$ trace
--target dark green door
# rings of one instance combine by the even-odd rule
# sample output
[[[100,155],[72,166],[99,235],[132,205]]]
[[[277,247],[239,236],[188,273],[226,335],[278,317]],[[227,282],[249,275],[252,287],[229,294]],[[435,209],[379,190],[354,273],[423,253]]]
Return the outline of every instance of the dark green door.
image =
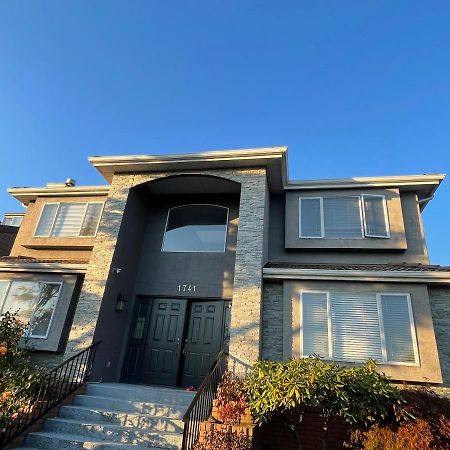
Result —
[[[220,301],[209,301],[199,302],[193,301],[190,305],[190,310],[187,334],[183,348],[183,362],[181,378],[181,386],[184,387],[192,386],[199,387],[203,379],[207,374],[221,347],[223,334],[223,312],[224,302]]]
[[[148,384],[162,384],[176,386],[179,369],[187,303],[186,300],[172,299],[154,299],[147,336],[145,352],[143,359],[140,382]]]

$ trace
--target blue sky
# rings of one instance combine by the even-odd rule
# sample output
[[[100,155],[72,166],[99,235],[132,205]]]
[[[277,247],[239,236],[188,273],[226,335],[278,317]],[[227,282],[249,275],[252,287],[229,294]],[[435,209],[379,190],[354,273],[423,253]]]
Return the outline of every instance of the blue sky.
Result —
[[[289,145],[290,178],[320,178],[450,172],[450,1],[305,1],[197,0],[193,1],[1,0],[0,5],[0,212],[20,209],[19,204],[4,191],[10,186],[39,186],[73,176],[79,185],[104,183],[86,159],[89,155],[145,154]],[[423,215],[432,263],[450,264],[450,180],[445,181]]]

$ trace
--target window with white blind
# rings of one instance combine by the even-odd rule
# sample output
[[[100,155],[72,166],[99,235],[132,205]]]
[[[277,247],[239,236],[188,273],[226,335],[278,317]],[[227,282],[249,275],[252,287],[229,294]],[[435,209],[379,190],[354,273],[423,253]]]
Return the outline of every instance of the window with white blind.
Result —
[[[40,219],[35,231],[34,236],[39,237],[47,237],[51,236],[58,237],[91,237],[96,235],[97,230],[103,207],[103,203],[95,202],[82,203],[81,201],[76,203],[48,203],[43,206]]]
[[[0,281],[0,315],[6,312],[17,313],[18,319],[29,326],[27,333],[28,337],[44,339],[47,338],[61,290],[62,282],[13,281]]]
[[[409,294],[370,293],[316,292],[301,292],[300,305],[300,328],[301,352],[302,356],[319,355],[325,358],[339,361],[362,362],[370,358],[384,364],[419,365],[418,351],[411,302]]]
[[[299,238],[353,239],[372,238],[390,238],[386,200],[384,195],[367,195],[358,196],[320,197],[304,197],[299,199]]]

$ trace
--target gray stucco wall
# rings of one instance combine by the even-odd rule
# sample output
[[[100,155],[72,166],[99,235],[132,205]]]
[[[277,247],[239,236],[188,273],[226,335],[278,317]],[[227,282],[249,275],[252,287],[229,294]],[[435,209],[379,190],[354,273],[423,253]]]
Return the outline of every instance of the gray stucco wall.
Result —
[[[279,361],[283,360],[283,283],[266,283],[265,281],[263,291],[262,333],[262,358],[270,360]]]
[[[147,208],[146,226],[141,245],[136,284],[136,294],[142,295],[165,296],[183,296],[187,298],[205,298],[232,299],[233,291],[235,256],[239,218],[239,195],[212,194],[214,195],[197,195],[153,196]],[[169,208],[189,204],[212,204],[227,207],[229,212],[226,245],[226,252],[210,253],[206,252],[192,253],[174,253],[161,251],[167,216]],[[195,286],[195,291],[179,292],[178,286],[185,284]]]
[[[382,250],[376,247],[356,250],[346,249],[329,250],[325,249],[295,249],[285,249],[285,214],[298,216],[298,206],[291,211],[285,211],[285,196],[271,196],[270,209],[270,222],[269,261],[274,262],[322,263],[373,263],[400,262],[429,264],[429,259],[423,230],[421,214],[418,207],[416,195],[412,193],[401,193],[400,197],[403,214],[403,218],[407,249],[403,251],[386,249]],[[292,228],[291,233],[298,233],[298,219],[286,222]]]
[[[428,289],[433,320],[441,367],[444,385],[450,388],[450,287],[430,287]]]

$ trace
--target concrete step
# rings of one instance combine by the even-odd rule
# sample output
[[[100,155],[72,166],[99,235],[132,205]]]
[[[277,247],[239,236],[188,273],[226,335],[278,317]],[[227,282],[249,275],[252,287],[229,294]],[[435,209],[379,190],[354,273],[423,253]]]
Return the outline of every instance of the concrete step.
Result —
[[[152,431],[159,430],[157,431],[183,432],[183,423],[181,419],[174,417],[169,408],[166,408],[168,416],[149,414],[139,414],[124,412],[116,412],[94,408],[75,406],[64,406],[60,408],[59,415],[60,418],[79,420],[90,423],[106,423],[130,427],[143,428]]]
[[[162,404],[150,401],[146,402],[130,401],[120,399],[96,396],[84,395],[77,395],[74,399],[74,405],[88,407],[116,412],[149,414],[155,416],[161,416],[177,418],[182,418],[188,407],[189,406],[183,405],[181,406],[173,404]]]
[[[163,449],[170,450],[179,450],[180,446],[175,446],[171,444],[162,444],[157,446],[145,445],[136,445],[125,442],[116,442],[106,439],[105,440],[86,438],[84,436],[47,432],[28,433],[25,444],[29,447],[22,447],[22,450],[25,448],[30,448],[42,450],[77,450],[81,449],[88,450],[159,450]]]
[[[144,430],[140,428],[130,427],[124,427],[119,425],[100,423],[88,423],[76,420],[55,418],[46,420],[44,427],[44,432],[73,435],[87,438],[88,442],[90,439],[101,440],[107,440],[113,442],[145,445],[149,446],[162,447],[170,445],[174,448],[181,447],[182,441],[182,435],[178,432],[158,431]]]
[[[151,402],[170,405],[174,404],[179,405],[184,405],[188,406],[192,401],[196,392],[190,392],[185,390],[154,386],[146,386],[120,383],[91,383],[87,385],[86,395],[99,396],[103,397],[121,399],[129,401]]]

